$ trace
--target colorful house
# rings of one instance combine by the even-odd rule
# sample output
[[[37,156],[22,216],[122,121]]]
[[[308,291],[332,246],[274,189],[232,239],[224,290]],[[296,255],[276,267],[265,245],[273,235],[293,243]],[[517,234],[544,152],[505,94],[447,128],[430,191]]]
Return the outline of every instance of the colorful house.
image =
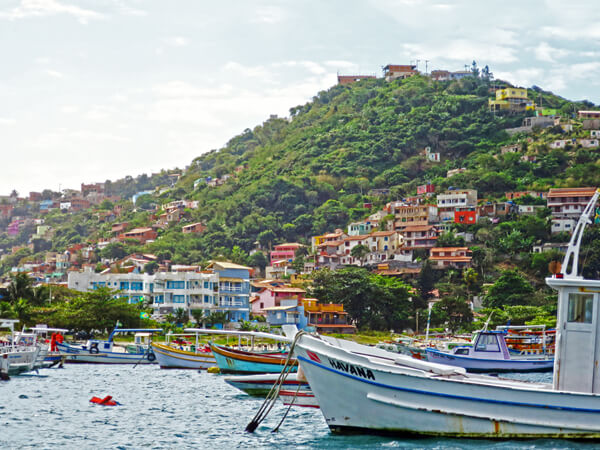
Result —
[[[285,243],[283,244],[275,245],[270,255],[271,266],[276,262],[281,261],[286,261],[291,262],[294,260],[296,251],[305,245],[297,243]]]

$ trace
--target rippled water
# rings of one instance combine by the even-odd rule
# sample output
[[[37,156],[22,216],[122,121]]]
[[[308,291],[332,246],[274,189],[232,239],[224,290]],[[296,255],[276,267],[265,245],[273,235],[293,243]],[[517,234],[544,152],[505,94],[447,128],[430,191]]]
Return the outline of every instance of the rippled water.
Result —
[[[63,369],[41,369],[38,375],[14,377],[9,382],[0,382],[0,448],[116,448],[120,449],[139,448],[296,448],[444,448],[571,448],[584,446],[573,442],[547,440],[511,442],[435,439],[406,440],[373,436],[338,436],[330,433],[319,410],[293,407],[279,433],[271,433],[286,408],[278,403],[264,423],[252,434],[245,433],[244,429],[262,403],[261,399],[251,398],[226,384],[220,375],[179,370],[161,370],[156,366],[118,366],[68,365]],[[92,396],[104,397],[111,394],[122,406],[105,407],[88,403]],[[549,374],[535,375],[536,380],[548,379]]]

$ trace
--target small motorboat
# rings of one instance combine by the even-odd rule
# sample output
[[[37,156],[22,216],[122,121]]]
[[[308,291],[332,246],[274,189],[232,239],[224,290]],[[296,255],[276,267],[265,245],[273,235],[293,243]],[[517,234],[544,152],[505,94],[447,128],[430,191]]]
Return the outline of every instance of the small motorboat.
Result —
[[[14,329],[15,324],[20,321],[12,319],[0,319],[0,328],[9,328],[11,332],[10,342],[0,342],[0,376],[5,377],[12,375],[16,375],[32,371],[40,367],[37,365],[41,349],[41,346],[35,342],[29,345],[18,343]]]
[[[156,356],[152,350],[151,345],[151,336],[155,333],[162,332],[162,329],[121,329],[115,328],[106,340],[89,339],[84,345],[79,345],[64,343],[56,343],[57,347],[65,357],[66,363],[85,363],[108,364],[156,364]],[[126,333],[131,332],[136,333],[135,338],[135,344],[127,346],[121,346],[114,343],[114,336],[119,333]]]
[[[527,372],[552,371],[554,364],[554,356],[542,354],[511,354],[505,339],[506,331],[492,331],[482,330],[476,334],[473,344],[468,346],[457,346],[448,352],[430,348],[426,348],[427,361],[435,363],[450,365],[464,368],[470,372]]]

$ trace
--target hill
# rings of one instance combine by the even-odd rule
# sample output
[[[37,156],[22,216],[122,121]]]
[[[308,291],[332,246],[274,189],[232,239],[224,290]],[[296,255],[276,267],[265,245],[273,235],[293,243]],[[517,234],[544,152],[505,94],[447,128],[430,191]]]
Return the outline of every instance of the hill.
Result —
[[[126,197],[149,188],[154,193],[141,196],[135,206],[128,200],[119,201],[121,216],[102,221],[100,211],[113,211],[114,204],[107,202],[78,213],[51,212],[45,216],[46,224],[53,228],[52,237],[28,252],[24,251],[2,264],[3,271],[19,259],[38,260],[45,250],[63,251],[72,244],[110,239],[112,222],[127,222],[129,228],[151,225],[163,211],[153,212],[151,207],[183,199],[196,202],[197,208],[186,210],[182,221],[165,225],[159,232],[159,238],[143,247],[129,241],[114,255],[131,251],[144,251],[162,255],[176,263],[200,263],[219,255],[234,258],[246,255],[258,241],[263,245],[286,241],[310,242],[310,237],[366,217],[370,211],[363,205],[370,202],[375,208],[388,201],[414,194],[418,185],[433,183],[438,192],[452,186],[478,189],[480,198],[501,199],[508,190],[544,190],[551,186],[596,185],[600,183],[595,152],[583,149],[568,152],[549,149],[547,144],[562,134],[559,127],[535,131],[527,140],[523,134],[509,135],[504,129],[518,126],[531,111],[514,114],[494,114],[489,111],[488,101],[497,86],[510,84],[477,77],[468,77],[453,81],[435,81],[425,76],[416,76],[403,80],[368,79],[349,85],[338,85],[319,93],[307,104],[291,108],[289,119],[273,117],[251,130],[247,129],[229,141],[225,147],[195,158],[172,187],[167,182],[167,173],[110,182],[111,193]],[[555,108],[566,117],[579,108],[589,108],[589,102],[572,102],[536,88],[528,90],[529,98],[542,98],[544,108]],[[536,161],[523,161],[520,154],[500,154],[500,147],[517,142],[522,143],[524,153],[536,153]],[[0,235],[0,246],[6,250],[16,244],[25,244],[32,234],[30,229],[15,238]],[[181,234],[182,224],[203,222],[207,228],[200,234]],[[429,161],[422,152],[428,147],[441,155],[440,163]],[[383,188],[391,190],[388,196],[370,196],[370,190]],[[448,169],[467,169],[451,178],[446,177]],[[35,206],[27,210],[35,216]]]

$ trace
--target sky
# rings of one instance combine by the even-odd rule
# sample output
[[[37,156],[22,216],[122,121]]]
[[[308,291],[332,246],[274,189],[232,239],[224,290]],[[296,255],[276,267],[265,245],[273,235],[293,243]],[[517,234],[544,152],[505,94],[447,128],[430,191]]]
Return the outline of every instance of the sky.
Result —
[[[0,196],[16,190],[22,195],[45,189],[79,188],[81,183],[99,182],[185,166],[202,153],[221,147],[232,137],[265,121],[272,113],[286,118],[290,108],[308,102],[315,94],[336,84],[338,74],[365,74],[381,76],[384,65],[418,63],[421,71],[436,69],[461,70],[475,59],[480,67],[488,65],[495,77],[526,87],[536,85],[572,100],[600,101],[600,10],[592,0],[504,1],[458,0],[219,0],[0,0]]]

